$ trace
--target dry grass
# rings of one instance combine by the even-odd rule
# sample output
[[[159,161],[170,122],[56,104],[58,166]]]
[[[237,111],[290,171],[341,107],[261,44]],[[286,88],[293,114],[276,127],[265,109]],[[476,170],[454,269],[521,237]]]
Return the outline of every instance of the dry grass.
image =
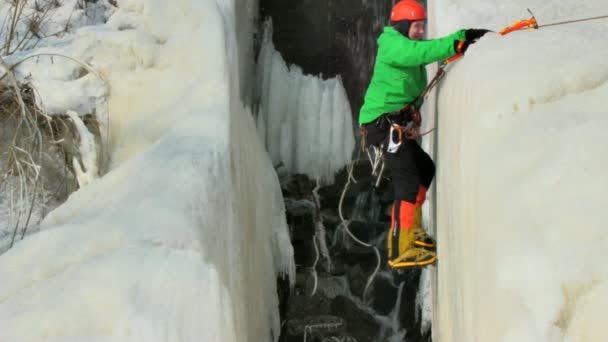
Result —
[[[19,239],[23,239],[30,227],[39,223],[45,214],[48,203],[45,196],[62,201],[78,186],[72,164],[73,158],[79,158],[79,138],[76,127],[67,116],[49,116],[37,105],[35,89],[27,84],[19,84],[11,70],[26,59],[35,58],[41,55],[30,55],[25,59],[9,67],[0,56],[0,111],[0,193],[9,206],[12,235],[9,249]],[[35,47],[40,39],[50,36],[62,34],[69,29],[70,18],[62,30],[50,34],[44,32],[45,22],[51,18],[55,10],[63,4],[63,0],[8,0],[9,11],[0,23],[0,32],[4,40],[0,42],[0,55],[8,56],[18,51]],[[93,115],[86,115],[83,120],[96,137],[100,137],[99,127]],[[87,71],[96,75],[103,80],[97,72],[84,63],[68,56],[57,56],[67,58],[82,65]],[[73,10],[77,10],[79,5],[84,8],[90,0],[81,0]],[[62,165],[63,171],[57,169],[57,165]],[[59,183],[56,178],[63,178]]]
[[[39,122],[48,125],[50,120],[36,108],[33,96],[33,91],[27,87],[16,87],[12,85],[0,84],[0,119],[3,128],[0,149],[1,155],[0,168],[0,186],[10,199],[11,208],[16,220],[10,247],[14,242],[19,229],[24,236],[30,223],[32,212],[39,192],[40,178],[40,167],[37,161],[41,158],[42,134]],[[19,181],[17,186],[10,182],[16,179]]]
[[[9,249],[18,240],[23,238],[31,227],[38,224],[45,215],[51,200],[61,203],[73,191],[78,187],[72,161],[76,158],[80,159],[78,132],[73,122],[65,115],[56,115],[50,116],[37,106],[36,91],[30,84],[17,82],[12,70],[25,60],[50,54],[31,55],[12,65],[7,65],[1,55],[8,56],[18,51],[35,47],[38,41],[43,38],[67,32],[70,22],[69,18],[61,32],[45,34],[43,29],[46,21],[50,19],[54,10],[62,5],[63,0],[7,0],[6,3],[11,6],[5,18],[0,18],[0,32],[5,41],[0,41],[0,194],[8,202],[11,215],[10,221],[12,233]],[[95,136],[99,146],[101,158],[99,162],[104,164],[106,148],[101,145],[101,133],[94,112],[82,117],[86,126]],[[91,66],[69,56],[53,55],[51,57],[67,58],[81,65],[83,69],[106,82]],[[98,0],[80,0],[74,10],[86,7],[87,3],[93,3]],[[27,30],[17,29],[24,24]],[[116,6],[115,2],[107,1]]]
[[[7,13],[7,17],[3,19],[3,23],[0,31],[5,32],[3,45],[0,50],[5,57],[23,49],[33,48],[37,44],[39,40],[46,37],[59,35],[65,33],[68,29],[70,24],[69,20],[61,31],[48,34],[43,34],[43,27],[52,15],[53,11],[62,5],[61,0],[11,0],[6,2],[12,7]],[[19,35],[18,27],[22,22],[28,29]],[[29,7],[33,8],[33,12],[27,15],[25,13],[25,9]]]
[[[18,84],[9,66],[0,58],[0,63],[6,69],[5,77],[0,78],[0,189],[10,200],[10,208],[14,218],[10,248],[17,239],[23,239],[32,223],[38,224],[42,217],[32,218],[34,208],[44,208],[46,204],[42,195],[43,190],[48,191],[43,175],[43,159],[50,155],[63,157],[62,163],[66,171],[60,183],[72,189],[77,189],[72,162],[73,157],[79,158],[79,137],[76,127],[67,116],[49,116],[36,105],[35,91],[27,84]],[[84,117],[86,125],[96,136],[100,136],[98,125],[93,114]]]

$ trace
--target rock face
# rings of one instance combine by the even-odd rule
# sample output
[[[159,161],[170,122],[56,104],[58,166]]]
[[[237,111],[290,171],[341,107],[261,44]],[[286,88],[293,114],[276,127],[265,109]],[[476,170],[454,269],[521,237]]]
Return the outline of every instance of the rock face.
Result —
[[[366,286],[377,265],[377,258],[374,249],[356,244],[345,232],[338,211],[339,200],[346,178],[345,174],[338,176],[336,184],[318,189],[318,199],[313,192],[315,183],[304,175],[285,176],[281,181],[286,204],[287,218],[295,251],[297,275],[295,288],[290,292],[286,281],[281,284],[282,316],[283,327],[281,341],[431,341],[430,336],[421,336],[415,300],[419,285],[421,270],[414,270],[398,273],[386,268],[386,234],[390,219],[385,213],[393,195],[385,180],[378,189],[373,188],[368,166],[358,166],[353,173],[358,182],[346,192],[342,206],[343,216],[358,218],[348,225],[350,232],[361,240],[374,245],[379,251],[382,258],[381,267],[366,292]],[[325,237],[327,255],[321,252],[321,236]],[[319,234],[319,218],[325,234]]]

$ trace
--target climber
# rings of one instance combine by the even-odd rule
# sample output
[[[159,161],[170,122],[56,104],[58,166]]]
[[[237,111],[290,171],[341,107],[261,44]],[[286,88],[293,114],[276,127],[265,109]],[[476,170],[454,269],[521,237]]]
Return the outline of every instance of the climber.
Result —
[[[390,19],[390,26],[385,27],[378,39],[378,50],[372,77],[359,116],[359,121],[367,145],[383,147],[386,164],[391,174],[394,196],[388,240],[388,264],[394,268],[417,267],[433,264],[437,259],[434,240],[426,233],[421,224],[421,208],[435,173],[435,165],[431,158],[418,144],[420,121],[419,110],[424,99],[418,96],[423,92],[427,84],[425,65],[442,60],[466,51],[468,47],[489,31],[481,29],[460,30],[450,35],[438,39],[424,40],[425,28],[427,16],[424,7],[415,0],[401,0],[393,7]]]

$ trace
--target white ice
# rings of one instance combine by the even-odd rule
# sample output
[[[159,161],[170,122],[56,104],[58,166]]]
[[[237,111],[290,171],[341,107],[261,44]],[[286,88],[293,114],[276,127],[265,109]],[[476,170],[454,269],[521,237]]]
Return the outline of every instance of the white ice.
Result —
[[[244,1],[187,0],[178,2],[159,0],[122,0],[107,24],[81,28],[44,47],[89,63],[101,76],[109,90],[110,171],[71,195],[67,202],[47,216],[40,232],[29,236],[0,257],[0,341],[276,341],[280,329],[276,280],[282,273],[294,279],[293,253],[285,221],[283,201],[276,173],[258,137],[250,111],[241,104],[241,78],[248,78],[242,66],[251,42],[251,30],[235,31],[235,23],[254,23],[256,6]],[[36,62],[48,64],[38,72],[33,58],[17,70],[22,76],[32,71],[32,80],[73,80],[78,63],[71,64],[63,58],[41,59]],[[84,101],[99,111],[105,105],[84,94]],[[64,112],[72,108],[57,105]],[[41,75],[56,73],[52,78]]]
[[[324,80],[318,77],[303,74],[301,68],[293,65],[288,67],[272,42],[272,23],[268,20],[264,26],[262,45],[258,60],[258,96],[259,106],[257,122],[258,131],[266,146],[274,165],[283,164],[290,173],[303,173],[326,184],[333,182],[335,173],[351,162],[354,145],[354,129],[350,105],[340,78],[335,78]]]
[[[79,150],[81,158],[81,162],[78,158],[73,157],[72,163],[76,174],[76,177],[80,187],[83,187],[90,183],[98,177],[97,157],[97,153],[95,145],[95,137],[87,128],[82,120],[76,112],[69,110],[66,112],[76,127],[79,137]]]
[[[608,313],[608,268],[605,263],[608,240],[605,226],[608,219],[606,192],[608,186],[605,137],[608,130],[608,63],[608,19],[516,32],[504,37],[491,33],[469,49],[465,57],[450,67],[439,90],[436,153],[437,167],[436,198],[438,251],[437,282],[433,329],[434,341],[513,341],[606,341],[608,336],[603,317]],[[461,27],[479,27],[497,30],[529,15],[525,9],[530,7],[540,25],[566,20],[608,15],[608,2],[588,0],[565,3],[558,1],[453,1],[440,4],[430,3],[433,35],[443,35]]]

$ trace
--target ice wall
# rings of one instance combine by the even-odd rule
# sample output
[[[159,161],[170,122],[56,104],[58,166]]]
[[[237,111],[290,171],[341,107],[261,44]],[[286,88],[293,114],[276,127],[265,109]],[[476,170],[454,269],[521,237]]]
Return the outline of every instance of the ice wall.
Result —
[[[233,27],[241,18],[255,15],[242,9],[254,9],[244,1],[193,0],[180,2],[124,0],[106,25],[79,30],[68,44],[104,74],[110,86],[111,171],[80,190],[45,219],[41,232],[28,237],[0,258],[0,341],[256,341],[277,341],[280,327],[276,283],[277,274],[294,275],[293,253],[288,236],[281,193],[272,165],[259,140],[251,114],[241,103],[238,41],[244,43]]]
[[[607,55],[608,21],[594,21],[513,33],[507,36],[489,35],[469,49],[466,57],[450,67],[439,91],[437,148],[436,219],[439,258],[437,275],[434,326],[434,341],[604,341],[608,334],[600,317],[605,317],[608,294],[608,271],[603,260],[608,246],[605,225],[607,219],[605,190],[608,186],[605,171],[608,166],[603,157],[608,151],[603,138],[608,127],[606,99],[608,95],[608,68],[605,61]],[[435,34],[445,34],[461,27],[483,27],[497,30],[527,16],[526,6],[532,10],[540,24],[608,14],[608,2],[582,1],[566,5],[557,1],[515,1],[509,2],[453,1],[430,7]]]
[[[326,183],[333,181],[336,172],[350,162],[354,147],[354,129],[350,105],[340,78],[324,79],[308,75],[304,75],[299,67],[287,65],[272,43],[272,24],[267,20],[263,34],[262,46],[258,59],[258,97],[257,126],[259,134],[264,142],[272,160],[275,165],[282,163],[290,173],[302,173]]]

